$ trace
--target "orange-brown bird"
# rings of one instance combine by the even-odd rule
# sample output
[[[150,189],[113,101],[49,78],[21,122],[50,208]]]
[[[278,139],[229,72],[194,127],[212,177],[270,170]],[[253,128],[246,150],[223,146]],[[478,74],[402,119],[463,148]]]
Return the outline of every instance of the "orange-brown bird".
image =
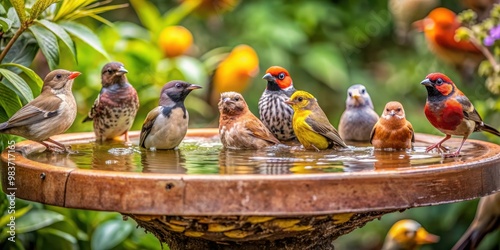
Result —
[[[293,119],[293,128],[297,137],[297,138],[304,148],[309,149],[315,149],[316,151],[333,148],[345,148],[347,146],[337,131],[329,121],[326,115],[317,102],[316,98],[311,94],[305,91],[296,91],[285,103],[291,106],[294,110]]]
[[[414,141],[414,133],[413,128],[410,122],[406,120],[404,108],[400,102],[392,101],[387,103],[381,116],[377,123],[374,126],[370,138],[370,143],[377,149],[411,149]]]
[[[159,105],[148,113],[141,130],[139,145],[144,148],[151,149],[173,149],[181,143],[187,132],[189,119],[189,115],[184,105],[184,101],[188,94],[193,90],[201,88],[200,86],[177,80],[173,80],[165,84],[161,91]]]
[[[428,95],[424,110],[426,116],[430,123],[439,130],[447,135],[446,137],[437,143],[427,147],[426,153],[435,148],[439,151],[446,150],[442,145],[446,140],[450,139],[452,135],[463,136],[463,139],[458,149],[453,154],[445,154],[444,156],[456,157],[460,155],[460,151],[465,141],[472,132],[485,131],[500,136],[500,132],[491,126],[484,123],[482,119],[470,101],[456,86],[449,77],[441,73],[431,73],[420,83],[426,87]]]
[[[252,80],[257,74],[259,70],[259,59],[257,54],[253,48],[247,45],[243,44],[235,47],[226,58],[221,61],[214,72],[209,85],[209,103],[215,106],[218,102],[221,93],[231,91],[242,93],[248,88]]]
[[[259,112],[260,118],[265,125],[273,134],[277,138],[282,141],[294,140],[295,136],[292,125],[293,109],[285,103],[292,95],[296,91],[293,85],[293,82],[291,77],[287,70],[278,66],[273,66],[267,69],[266,73],[263,77],[263,79],[267,80],[267,86],[258,103]]]
[[[427,17],[414,23],[414,24],[419,30],[424,32],[430,50],[445,62],[455,66],[460,73],[463,74],[464,79],[469,79],[474,74],[474,70],[485,57],[479,49],[470,41],[459,41],[455,40],[455,31],[461,26],[454,12],[448,9],[440,7],[431,11]]]
[[[129,72],[125,69],[123,64],[118,62],[112,62],[105,65],[102,69],[101,74],[102,88],[99,94],[87,116],[82,122],[93,120],[93,126],[97,141],[102,141],[124,135],[126,143],[129,141],[128,132],[133,123],[139,107],[139,101],[136,90],[128,81],[125,74]]]
[[[435,243],[439,242],[439,236],[428,233],[418,222],[408,219],[397,221],[392,227],[387,234],[382,250],[413,250],[418,249],[421,245]]]
[[[467,230],[457,243],[453,246],[452,250],[461,250],[476,249],[479,245],[481,241],[488,233],[492,232],[500,227],[500,192],[487,196],[481,198],[478,205],[475,217]]]
[[[219,125],[219,133],[222,144],[225,148],[234,149],[258,149],[274,145],[280,143],[259,119],[251,113],[242,95],[235,92],[225,92],[221,94],[218,106],[220,114]]]
[[[75,78],[80,75],[80,72],[71,72],[63,69],[59,69],[51,72],[45,77],[43,86],[40,95],[19,110],[7,121],[0,124],[0,133],[16,135],[41,143],[50,151],[60,151],[69,152],[66,146],[50,138],[51,136],[63,133],[70,127],[76,118],[77,108],[75,100],[71,90]],[[54,146],[46,143],[48,142],[54,144]]]
[[[339,133],[342,138],[347,141],[351,141],[368,142],[370,139],[370,135],[374,125],[375,125],[379,118],[378,114],[375,111],[369,94],[364,86],[360,84],[352,85],[347,91],[346,108],[341,116],[339,124]]]

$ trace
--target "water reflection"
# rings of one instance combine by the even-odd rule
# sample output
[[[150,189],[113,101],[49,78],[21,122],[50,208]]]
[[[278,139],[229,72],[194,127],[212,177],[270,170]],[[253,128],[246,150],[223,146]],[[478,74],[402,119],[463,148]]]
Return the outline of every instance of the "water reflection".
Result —
[[[219,174],[223,175],[252,174],[274,175],[372,171],[391,171],[399,169],[424,167],[434,164],[466,160],[479,154],[484,154],[487,149],[471,143],[466,143],[463,148],[461,157],[455,158],[444,158],[436,152],[425,153],[425,144],[417,143],[413,151],[382,151],[366,145],[349,146],[348,148],[340,150],[325,150],[320,152],[305,150],[297,145],[280,145],[261,150],[224,150],[217,137],[210,138],[186,138],[181,144],[177,150],[163,150],[153,151],[141,149],[137,146],[137,141],[132,141],[132,147],[116,140],[98,144],[90,143],[73,144],[71,148],[79,152],[75,154],[56,154],[48,152],[34,153],[27,156],[31,160],[63,167],[94,169],[113,171],[180,174]]]
[[[142,172],[149,173],[166,173],[185,174],[187,171],[185,167],[185,157],[181,150],[159,150],[155,151],[145,150],[141,150],[141,163],[143,168]]]

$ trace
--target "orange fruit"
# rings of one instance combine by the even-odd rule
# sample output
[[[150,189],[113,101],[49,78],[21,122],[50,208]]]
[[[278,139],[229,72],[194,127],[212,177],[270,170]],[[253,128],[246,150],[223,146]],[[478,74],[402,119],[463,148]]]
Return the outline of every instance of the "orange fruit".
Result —
[[[180,26],[168,26],[163,29],[160,33],[159,37],[158,42],[160,48],[163,52],[165,56],[170,58],[178,56],[183,54],[190,48],[193,43],[193,37],[190,31],[184,27]]]

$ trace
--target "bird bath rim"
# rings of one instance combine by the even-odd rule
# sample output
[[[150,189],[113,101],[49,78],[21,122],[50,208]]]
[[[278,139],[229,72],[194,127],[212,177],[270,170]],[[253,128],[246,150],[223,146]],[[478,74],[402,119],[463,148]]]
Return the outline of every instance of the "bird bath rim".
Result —
[[[462,161],[432,165],[428,167],[386,171],[280,175],[222,175],[176,174],[120,172],[60,167],[28,160],[18,153],[14,153],[16,170],[15,177],[16,197],[48,204],[71,208],[113,211],[129,214],[162,215],[201,215],[212,216],[243,215],[256,216],[263,215],[274,216],[315,215],[407,209],[413,207],[441,204],[477,198],[500,190],[500,145],[469,139],[467,142],[485,148],[484,154]],[[92,141],[95,134],[90,133],[71,133],[52,137],[53,139],[70,144]],[[2,187],[4,192],[9,193],[10,189],[7,180],[8,148],[2,154]],[[218,129],[189,129],[187,137],[214,136],[218,135]],[[15,145],[25,148],[27,153],[39,150],[43,146],[31,141],[24,141]],[[437,141],[441,137],[416,133],[416,141],[429,143]],[[131,138],[140,136],[138,131],[134,131],[129,133]],[[452,139],[449,143],[459,143],[459,139]]]

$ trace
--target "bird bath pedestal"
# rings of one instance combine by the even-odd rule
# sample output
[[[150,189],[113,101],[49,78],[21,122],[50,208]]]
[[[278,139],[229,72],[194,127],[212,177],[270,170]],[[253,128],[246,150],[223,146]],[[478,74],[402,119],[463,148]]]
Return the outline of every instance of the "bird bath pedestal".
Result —
[[[82,169],[69,166],[63,167],[32,161],[20,154],[9,152],[7,148],[2,154],[2,188],[5,193],[15,192],[15,197],[62,207],[109,211],[116,211],[134,219],[141,226],[174,249],[268,249],[275,248],[298,249],[333,249],[332,241],[339,236],[345,234],[386,213],[416,207],[448,203],[477,198],[500,190],[500,146],[482,141],[467,140],[478,151],[477,155],[445,163],[410,168],[379,171],[276,175],[200,175],[127,172]],[[63,134],[53,138],[67,144],[88,142],[94,138],[92,133]],[[15,148],[23,148],[25,155],[40,150],[41,145],[28,141],[17,143]],[[218,133],[215,129],[188,130],[188,137],[213,136]],[[418,134],[415,139],[422,145],[437,141],[440,137]],[[9,180],[8,164],[15,165],[15,180]],[[131,132],[131,138],[138,137],[138,132]],[[458,145],[459,141],[451,139],[451,143]]]

